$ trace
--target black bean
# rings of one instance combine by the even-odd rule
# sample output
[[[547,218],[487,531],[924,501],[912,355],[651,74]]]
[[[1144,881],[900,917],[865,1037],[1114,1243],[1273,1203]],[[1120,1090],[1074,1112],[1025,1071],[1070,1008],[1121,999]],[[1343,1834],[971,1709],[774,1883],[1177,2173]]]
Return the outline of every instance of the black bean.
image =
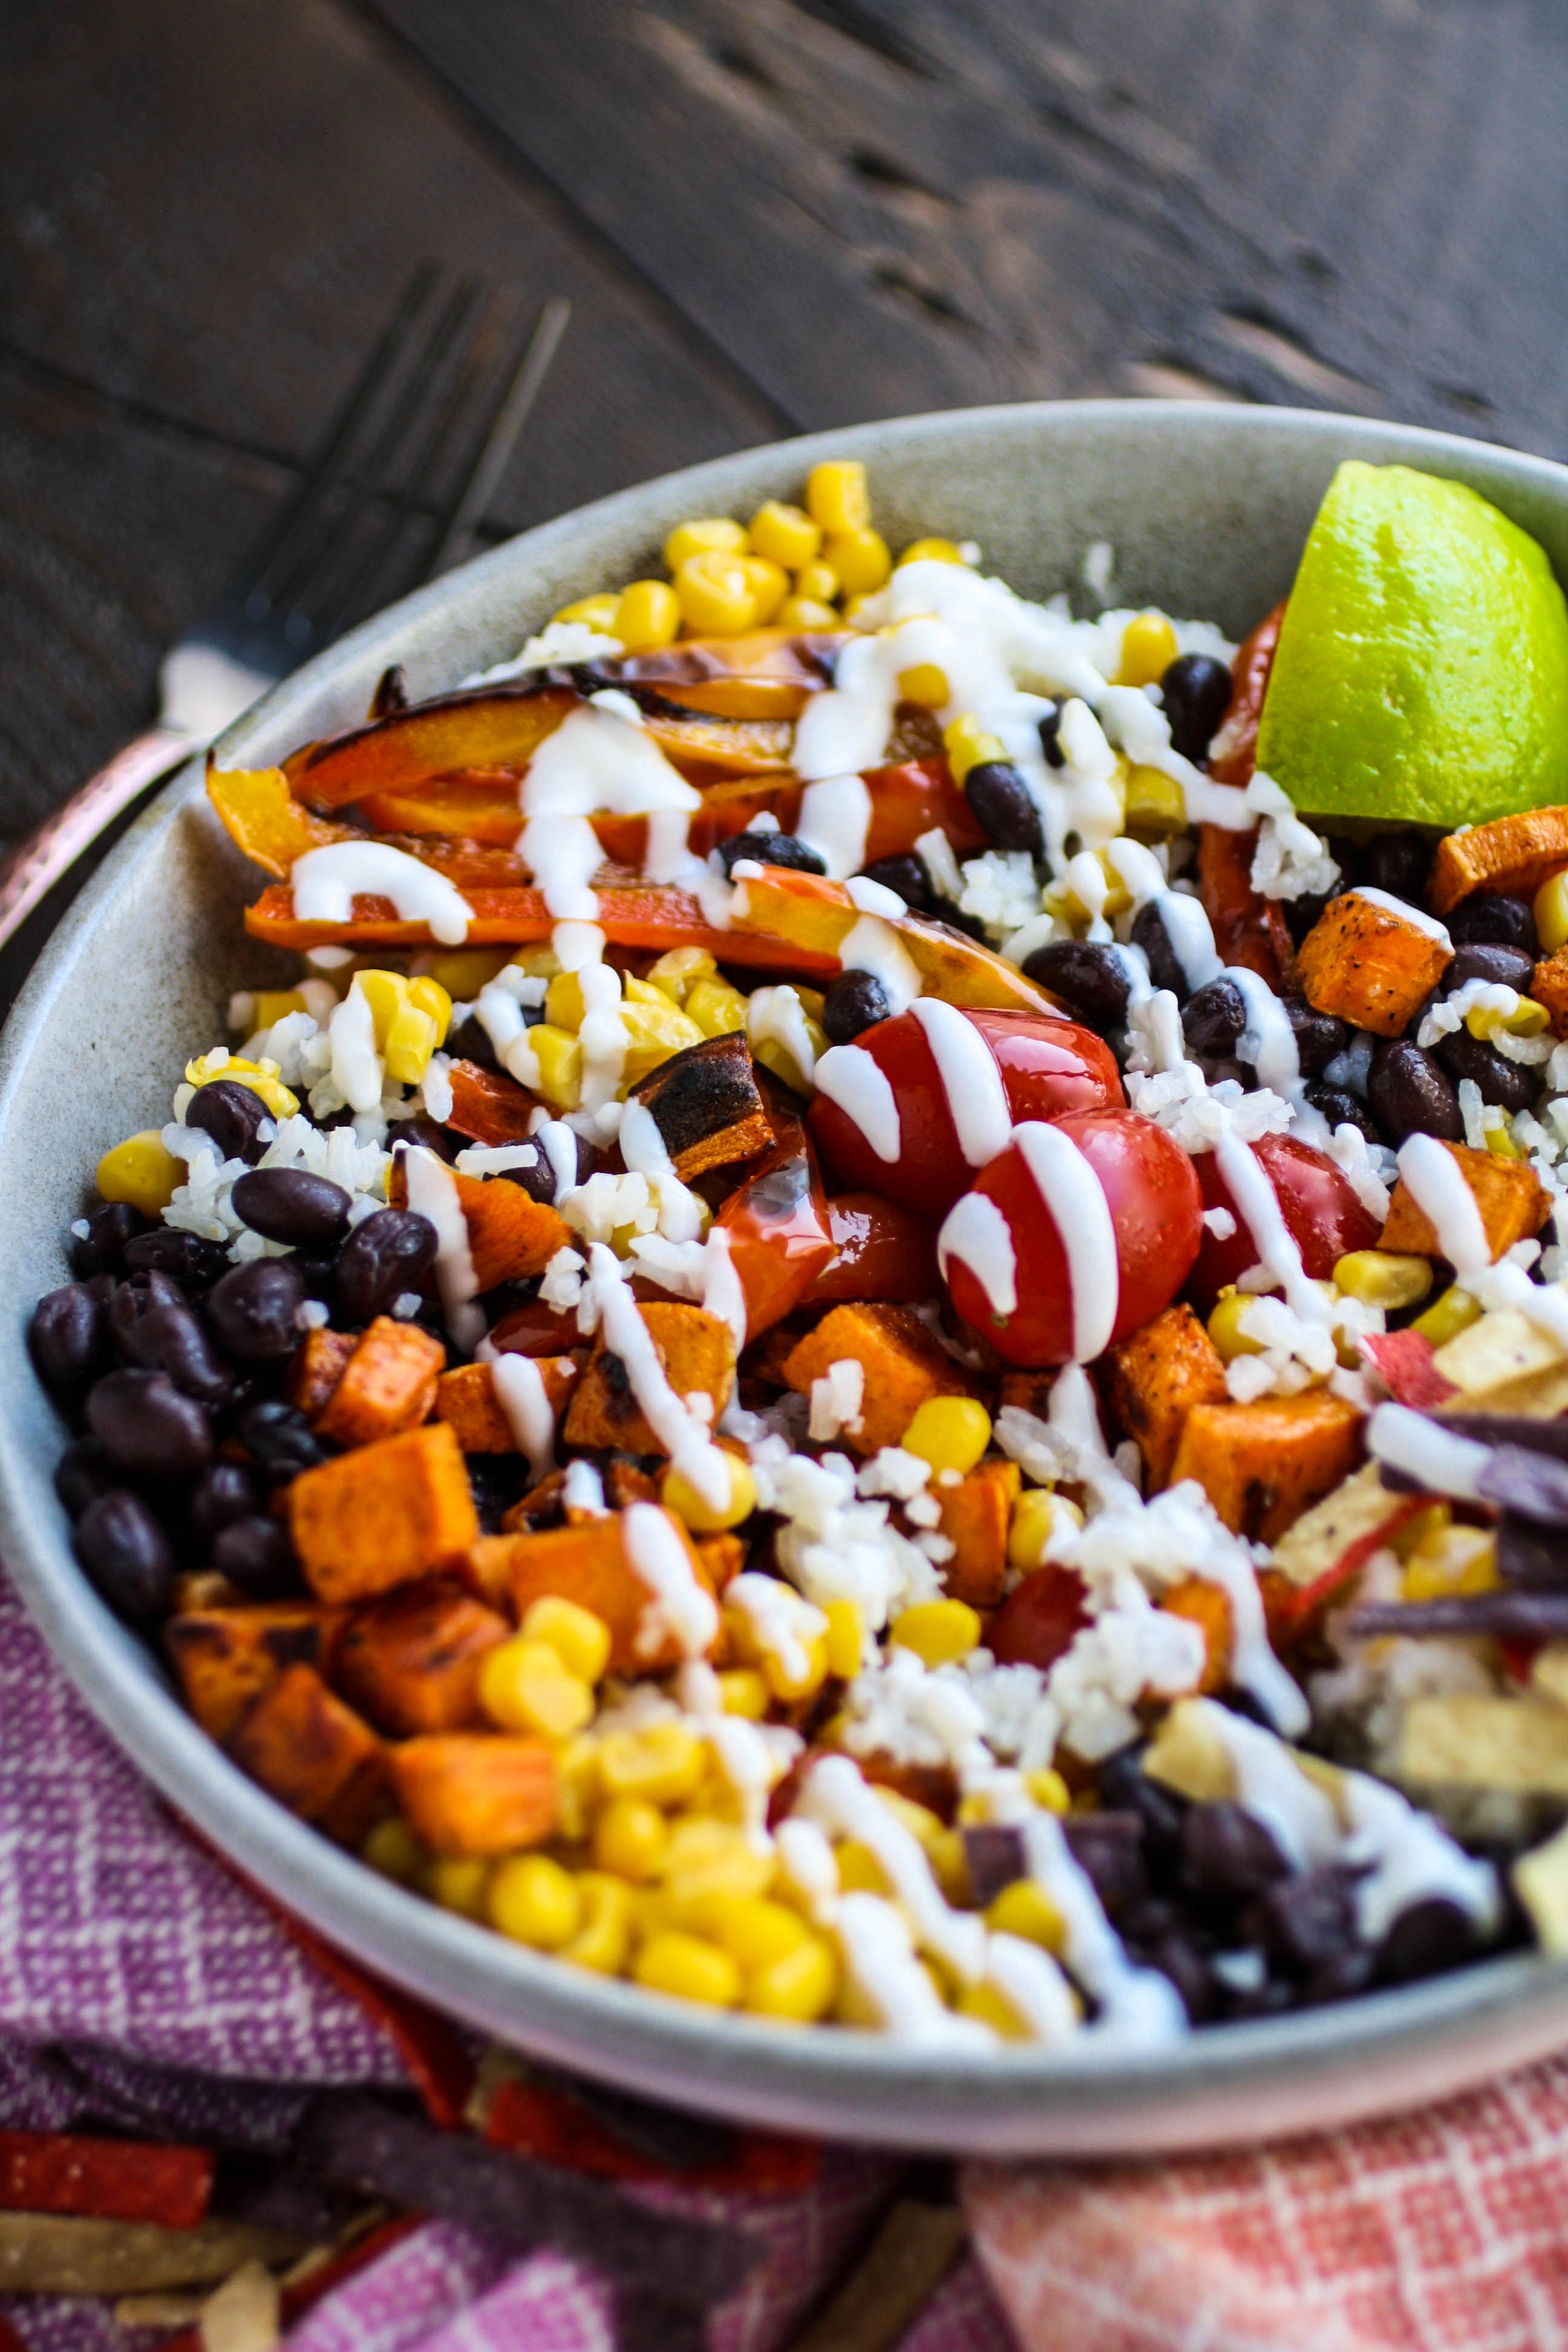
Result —
[[[89,1229],[86,1235],[72,1234],[68,1255],[73,1273],[84,1279],[101,1273],[119,1270],[123,1248],[131,1239],[149,1230],[148,1220],[127,1203],[107,1203],[93,1212],[86,1221]]]
[[[824,1001],[823,1027],[833,1045],[843,1045],[890,1016],[893,1008],[882,981],[864,970],[853,969],[842,972],[830,985]]]
[[[57,1493],[68,1516],[74,1520],[79,1517],[90,1503],[121,1484],[122,1475],[98,1438],[85,1437],[75,1440],[66,1449],[56,1467],[54,1481]]]
[[[1347,1872],[1331,1864],[1266,1887],[1250,1907],[1243,1925],[1249,1940],[1258,1942],[1278,1967],[1306,1976],[1329,1963],[1355,1940],[1352,1885]]]
[[[1230,981],[1220,976],[1194,992],[1182,1011],[1183,1035],[1189,1054],[1195,1057],[1222,1058],[1228,1056],[1247,1027],[1247,1005],[1239,989]]]
[[[445,1049],[454,1060],[464,1060],[491,1074],[501,1074],[502,1066],[487,1032],[476,1014],[470,1013],[450,1031]],[[542,1007],[534,1013],[535,1022],[542,1017]],[[524,1023],[529,1023],[529,1012],[523,1009]]]
[[[1449,993],[1473,980],[1511,987],[1521,993],[1529,994],[1533,979],[1534,961],[1530,955],[1513,947],[1499,943],[1478,942],[1459,946],[1443,975],[1442,992]]]
[[[1131,994],[1131,981],[1119,951],[1105,943],[1068,939],[1048,942],[1025,959],[1024,973],[1061,999],[1077,1018],[1103,1033],[1124,1020]]]
[[[1397,1145],[1417,1131],[1456,1143],[1464,1139],[1464,1124],[1455,1090],[1433,1057],[1407,1039],[1381,1041],[1371,1060],[1367,1081],[1368,1106],[1383,1129]]]
[[[1171,1878],[1179,1865],[1185,1801],[1149,1778],[1142,1769],[1143,1748],[1136,1746],[1117,1752],[1100,1763],[1098,1778],[1100,1801],[1109,1809],[1137,1811],[1143,1823],[1143,1852],[1146,1864],[1157,1877]]]
[[[389,1208],[373,1213],[354,1228],[342,1252],[335,1278],[335,1303],[346,1322],[363,1325],[389,1310],[399,1295],[419,1292],[436,1259],[438,1244],[435,1225],[416,1213]]]
[[[185,1125],[208,1133],[225,1161],[236,1159],[256,1160],[265,1148],[257,1130],[270,1115],[261,1097],[249,1088],[233,1080],[218,1079],[196,1088],[185,1115]]]
[[[300,1575],[297,1558],[287,1524],[264,1514],[232,1520],[219,1529],[212,1544],[213,1565],[250,1599],[260,1600],[279,1599],[300,1588]]]
[[[56,1396],[69,1397],[79,1391],[101,1367],[107,1353],[105,1310],[98,1298],[79,1282],[56,1289],[39,1301],[30,1319],[27,1337],[32,1360],[41,1381]]]
[[[1005,1888],[1027,1874],[1027,1855],[1022,1832],[1015,1824],[980,1823],[964,1826],[962,1835],[971,1893],[976,1905],[984,1910]]]
[[[156,1272],[169,1276],[188,1288],[198,1289],[218,1278],[227,1263],[223,1246],[202,1237],[160,1224],[129,1240],[122,1252],[122,1263],[127,1274]]]
[[[1489,1043],[1463,1028],[1438,1038],[1433,1051],[1456,1084],[1468,1080],[1476,1084],[1485,1104],[1500,1105],[1510,1114],[1532,1108],[1542,1089],[1542,1075],[1539,1069],[1510,1060]]]
[[[1150,1890],[1142,1853],[1143,1824],[1135,1810],[1076,1812],[1064,1816],[1061,1824],[1068,1848],[1089,1879],[1103,1906],[1112,1913],[1141,1901]]]
[[[745,831],[719,845],[717,853],[726,876],[731,874],[735,864],[744,860],[826,877],[826,861],[815,848],[797,837],[777,831]]]
[[[247,1407],[238,1415],[237,1434],[271,1478],[281,1483],[329,1458],[329,1448],[318,1438],[302,1412],[279,1399],[265,1399]]]
[[[192,1475],[206,1466],[213,1455],[214,1443],[210,1417],[203,1405],[181,1392],[165,1372],[130,1369],[111,1372],[97,1382],[88,1397],[87,1414],[89,1426],[121,1469],[153,1476]]]
[[[552,1205],[558,1194],[553,1166],[542,1146],[537,1143],[530,1147],[534,1156],[529,1163],[509,1167],[505,1172],[506,1181],[517,1185],[537,1202],[548,1206]]]
[[[1170,1979],[1181,1996],[1191,2023],[1197,2025],[1211,2021],[1221,2012],[1222,1990],[1199,1944],[1178,1929],[1168,1934],[1148,1950],[1148,1958],[1152,1966]]]
[[[1058,701],[1037,723],[1044,756],[1048,765],[1058,770],[1066,765],[1066,758],[1058,739],[1062,715],[1062,706]]]
[[[89,1505],[75,1527],[75,1547],[79,1559],[100,1595],[118,1613],[133,1621],[163,1614],[172,1603],[175,1569],[173,1549],[158,1518],[142,1497],[121,1487],[103,1495]]]
[[[399,1147],[422,1147],[431,1150],[445,1162],[450,1164],[466,1146],[465,1139],[429,1118],[421,1115],[397,1123],[388,1139],[389,1148],[395,1150]]]
[[[142,1326],[163,1307],[184,1307],[186,1303],[184,1287],[171,1276],[156,1273],[134,1275],[117,1286],[107,1306],[108,1331],[117,1349],[129,1362],[161,1369],[155,1345],[151,1347],[143,1338]]]
[[[1293,942],[1299,947],[1321,919],[1325,910],[1333,900],[1344,894],[1348,886],[1342,879],[1325,893],[1307,894],[1280,903]]]
[[[1394,1918],[1376,1953],[1376,1972],[1382,1983],[1404,1984],[1461,1966],[1474,1957],[1479,1941],[1471,1918],[1459,1906],[1441,1896],[1428,1896],[1410,1906]]]
[[[232,1399],[236,1385],[234,1374],[216,1354],[205,1328],[194,1310],[182,1305],[164,1305],[142,1317],[135,1330],[139,1352],[133,1360],[148,1368],[165,1371],[184,1393],[211,1406],[220,1406]]]
[[[1219,1059],[1194,1056],[1207,1085],[1214,1087],[1226,1081],[1234,1082],[1245,1090],[1254,1090],[1258,1085],[1258,1076],[1255,1065],[1242,1063],[1230,1056]]]
[[[201,1475],[190,1494],[186,1511],[194,1530],[210,1545],[221,1528],[261,1510],[264,1498],[262,1488],[251,1471],[241,1464],[218,1460]]]
[[[1320,1076],[1328,1065],[1348,1047],[1351,1034],[1345,1023],[1332,1015],[1319,1011],[1300,998],[1287,996],[1281,1003],[1294,1034],[1300,1073],[1306,1079]]]
[[[1183,1824],[1181,1881],[1186,1891],[1198,1895],[1243,1900],[1255,1896],[1267,1885],[1289,1874],[1289,1865],[1267,1827],[1234,1801],[1223,1800],[1192,1805]]]
[[[307,1297],[329,1305],[333,1297],[339,1253],[334,1247],[314,1250],[295,1250],[289,1260],[303,1282]]]
[[[1151,979],[1155,989],[1171,990],[1184,1004],[1191,992],[1188,980],[1166,929],[1158,902],[1152,899],[1139,909],[1131,926],[1131,941],[1142,950],[1148,961]]]
[[[244,1364],[279,1361],[292,1354],[301,1340],[297,1313],[306,1296],[304,1279],[288,1258],[263,1258],[232,1267],[213,1287],[204,1307],[210,1329],[226,1354]]]
[[[346,1230],[352,1197],[342,1185],[301,1169],[275,1167],[252,1171],[237,1180],[230,1190],[234,1210],[246,1225],[269,1238],[290,1246],[329,1244],[337,1241]]]
[[[1206,757],[1210,742],[1224,717],[1232,694],[1233,679],[1229,666],[1211,656],[1194,652],[1178,656],[1165,670],[1160,681],[1163,709],[1171,729],[1173,748],[1194,763]]]
[[[1332,1129],[1347,1123],[1356,1128],[1369,1143],[1379,1144],[1384,1140],[1383,1131],[1363,1103],[1345,1089],[1319,1082],[1306,1087],[1306,1100],[1322,1115]]]
[[[1039,813],[1019,770],[1008,761],[981,762],[969,770],[963,780],[963,791],[974,818],[994,845],[1004,852],[1022,851],[1039,857],[1044,846]]]
[[[1494,943],[1516,949],[1534,961],[1539,945],[1532,907],[1523,898],[1478,893],[1467,899],[1443,919],[1454,944]]]
[[[1425,896],[1435,852],[1433,844],[1425,836],[1408,827],[1374,835],[1363,845],[1361,879],[1366,884],[1419,908]]]
[[[1373,1981],[1377,1969],[1377,1955],[1363,1946],[1350,1946],[1312,1971],[1300,1988],[1301,1999],[1309,2006],[1327,2005],[1363,1994]]]
[[[935,910],[936,896],[929,871],[922,857],[911,852],[884,857],[874,861],[863,869],[864,877],[893,891],[913,911],[926,913]]]

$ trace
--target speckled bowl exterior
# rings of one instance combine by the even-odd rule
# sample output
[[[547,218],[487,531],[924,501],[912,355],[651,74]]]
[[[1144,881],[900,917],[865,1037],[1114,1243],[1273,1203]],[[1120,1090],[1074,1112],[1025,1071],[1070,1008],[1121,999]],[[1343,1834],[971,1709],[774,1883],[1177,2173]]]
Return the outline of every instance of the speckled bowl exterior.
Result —
[[[801,2031],[692,2008],[545,1960],[381,1880],[296,1821],[229,1764],[179,1707],[156,1657],[109,1613],[76,1566],[51,1478],[64,1431],[32,1374],[23,1336],[32,1300],[67,1277],[61,1240],[107,1144],[165,1116],[174,1076],[188,1055],[221,1038],[228,992],[268,979],[272,957],[243,936],[240,911],[259,886],[212,819],[194,765],[135,824],[54,937],[0,1041],[0,1259],[8,1273],[0,1336],[0,1551],[56,1655],[108,1730],[159,1788],[251,1879],[360,1959],[468,2021],[540,2056],[698,2110],[843,2138],[991,2154],[1139,2154],[1310,2130],[1418,2103],[1568,2044],[1568,1967],[1519,1956],[1333,2009],[1207,2031],[1155,2055],[1121,2057],[1088,2036],[1064,2053],[1007,2049],[981,2060],[848,2031]],[[400,662],[417,698],[514,653],[524,636],[572,597],[647,572],[669,527],[690,513],[751,512],[764,497],[792,498],[818,457],[852,455],[868,462],[879,524],[895,546],[928,531],[980,540],[987,566],[1034,595],[1074,587],[1089,541],[1112,543],[1117,601],[1215,619],[1237,637],[1285,593],[1321,495],[1341,458],[1408,462],[1469,482],[1542,541],[1568,581],[1568,468],[1459,439],[1331,415],[1231,406],[1111,403],[1007,407],[879,424],[740,454],[618,495],[519,538],[374,620],[268,697],[222,740],[222,765],[265,766],[309,738],[360,719],[381,669]]]

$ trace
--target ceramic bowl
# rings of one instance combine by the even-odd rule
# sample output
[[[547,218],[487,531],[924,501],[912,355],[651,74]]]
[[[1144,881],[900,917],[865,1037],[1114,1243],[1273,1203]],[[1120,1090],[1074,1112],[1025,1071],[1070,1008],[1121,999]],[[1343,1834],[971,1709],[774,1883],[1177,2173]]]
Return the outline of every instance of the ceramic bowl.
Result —
[[[138,821],[54,935],[0,1043],[0,1260],[8,1271],[0,1342],[0,1551],[57,1657],[107,1729],[154,1783],[251,1879],[361,1960],[472,2024],[542,2057],[697,2110],[846,2138],[998,2155],[1139,2153],[1324,2127],[1451,2091],[1568,2042],[1568,1968],[1521,1956],[1326,2010],[1202,2032],[1159,2054],[1132,2058],[1098,2050],[1091,2034],[1062,2053],[1007,2049],[979,2061],[851,2031],[789,2029],[683,2005],[542,1958],[383,1881],[296,1821],[229,1764],[176,1704],[157,1658],[108,1612],[77,1567],[50,1479],[64,1432],[30,1371],[23,1334],[32,1300],[65,1278],[62,1242],[97,1156],[119,1136],[165,1118],[174,1079],[188,1055],[222,1038],[228,992],[269,979],[269,957],[243,937],[240,909],[259,886],[212,820],[193,767]],[[1568,580],[1568,468],[1459,439],[1335,416],[1242,407],[1090,404],[1016,406],[873,425],[728,457],[621,494],[516,539],[374,620],[265,698],[218,746],[223,765],[265,766],[307,739],[359,719],[383,667],[399,661],[420,697],[502,657],[570,598],[647,572],[669,527],[690,513],[750,512],[767,496],[795,497],[808,466],[829,454],[868,461],[879,523],[895,546],[928,531],[980,540],[987,566],[1035,595],[1074,587],[1090,541],[1113,545],[1116,601],[1215,619],[1237,638],[1286,591],[1321,495],[1340,459],[1402,460],[1470,482],[1540,539]]]

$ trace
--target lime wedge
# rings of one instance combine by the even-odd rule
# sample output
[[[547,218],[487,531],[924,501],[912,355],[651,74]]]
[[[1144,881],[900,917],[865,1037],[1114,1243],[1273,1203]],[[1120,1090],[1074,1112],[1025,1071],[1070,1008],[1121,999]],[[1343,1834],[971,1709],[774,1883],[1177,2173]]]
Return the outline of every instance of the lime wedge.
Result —
[[[1261,717],[1257,760],[1305,814],[1457,827],[1568,798],[1568,607],[1542,548],[1488,501],[1464,485],[1400,466],[1348,461],[1338,468],[1310,533],[1287,609]]]

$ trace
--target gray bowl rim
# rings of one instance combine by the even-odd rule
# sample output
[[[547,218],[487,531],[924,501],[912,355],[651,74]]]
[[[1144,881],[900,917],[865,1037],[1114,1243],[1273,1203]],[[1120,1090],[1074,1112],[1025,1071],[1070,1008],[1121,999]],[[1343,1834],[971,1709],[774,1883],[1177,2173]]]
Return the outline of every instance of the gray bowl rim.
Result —
[[[0,1555],[49,1647],[101,1726],[169,1801],[241,1873],[367,1967],[450,2012],[547,2059],[728,2118],[882,2143],[1002,2156],[1037,2152],[1128,2154],[1216,2144],[1375,2115],[1468,2084],[1568,2043],[1568,1963],[1516,1954],[1331,2008],[1204,2030],[1162,2050],[1119,2055],[1089,2034],[1060,2051],[1010,2047],[979,2059],[856,2030],[789,2030],[734,2013],[715,2013],[558,1965],[386,1882],[291,1815],[225,1759],[149,1668],[146,1651],[106,1609],[75,1563],[58,1507],[29,1489],[38,1468],[0,1416]],[[880,421],[756,446],[626,488],[519,535],[363,625],[266,697],[219,740],[220,764],[242,764],[250,738],[327,679],[440,618],[473,582],[559,554],[585,526],[632,523],[679,492],[687,511],[723,510],[735,485],[770,463],[797,473],[822,457],[878,457],[907,444],[949,447],[1003,425],[1049,434],[1075,423],[1107,424],[1133,436],[1181,435],[1217,424],[1244,439],[1320,440],[1350,453],[1533,488],[1568,505],[1568,466],[1446,433],[1318,411],[1165,401],[1009,404]],[[70,989],[76,956],[94,920],[202,792],[202,765],[192,761],[157,797],[100,867],[48,941],[0,1037],[0,1194],[18,1079],[34,1045]]]

